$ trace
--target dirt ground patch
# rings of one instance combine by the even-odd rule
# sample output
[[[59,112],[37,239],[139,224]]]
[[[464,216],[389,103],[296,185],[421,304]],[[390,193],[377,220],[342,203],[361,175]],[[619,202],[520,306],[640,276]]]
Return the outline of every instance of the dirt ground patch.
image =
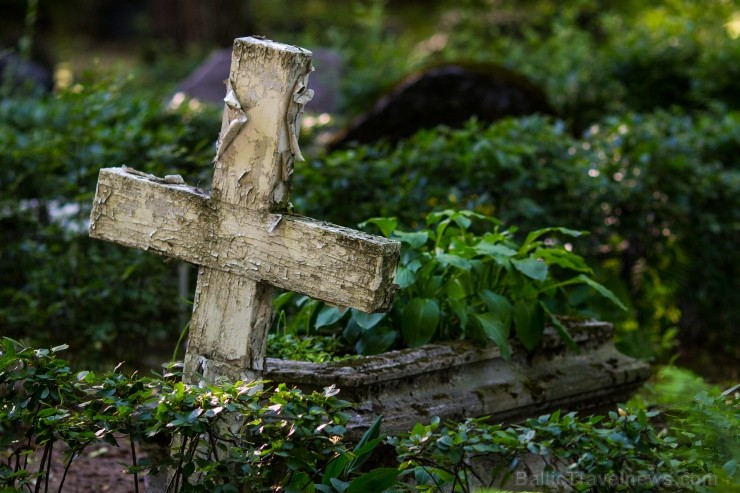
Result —
[[[143,475],[138,475],[138,491],[134,476],[123,471],[132,464],[132,456],[129,440],[121,439],[118,448],[104,442],[97,443],[86,448],[72,463],[65,477],[64,472],[67,460],[64,454],[64,449],[62,445],[57,446],[53,452],[51,469],[48,480],[48,489],[44,478],[40,479],[41,483],[39,491],[71,493],[125,493],[144,492],[146,479]],[[41,453],[37,451],[28,467],[28,471],[37,471],[41,460]],[[137,449],[137,460],[146,455]],[[20,491],[34,491],[28,488]]]

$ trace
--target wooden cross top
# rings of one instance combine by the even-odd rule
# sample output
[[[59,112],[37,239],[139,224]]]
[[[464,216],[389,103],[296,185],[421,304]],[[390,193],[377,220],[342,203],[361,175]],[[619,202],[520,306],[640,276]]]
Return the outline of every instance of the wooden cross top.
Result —
[[[303,106],[314,93],[306,87],[311,69],[311,52],[299,48],[252,37],[235,39],[221,130],[215,159],[211,196],[187,184],[177,175],[160,178],[125,167],[101,169],[91,216],[90,236],[180,259],[200,266],[185,362],[185,380],[194,383],[201,380],[212,382],[221,375],[232,380],[259,378],[264,367],[267,333],[273,318],[274,287],[297,291],[328,302],[369,312],[389,310],[395,288],[392,283],[399,256],[399,243],[338,226],[287,213],[294,159],[302,160],[297,140]]]

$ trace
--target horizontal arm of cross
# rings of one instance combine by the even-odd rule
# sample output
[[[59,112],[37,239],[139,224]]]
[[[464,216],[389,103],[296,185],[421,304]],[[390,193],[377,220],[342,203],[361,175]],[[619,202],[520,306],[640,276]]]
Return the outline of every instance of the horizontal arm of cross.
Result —
[[[353,307],[369,312],[389,310],[392,300],[392,284],[399,255],[399,244],[393,241],[296,215],[255,212],[241,206],[215,201],[206,194],[189,186],[156,182],[145,177],[128,173],[120,168],[101,169],[91,218],[90,233],[92,237],[142,249],[199,265],[229,272],[285,289],[300,292],[331,303]]]

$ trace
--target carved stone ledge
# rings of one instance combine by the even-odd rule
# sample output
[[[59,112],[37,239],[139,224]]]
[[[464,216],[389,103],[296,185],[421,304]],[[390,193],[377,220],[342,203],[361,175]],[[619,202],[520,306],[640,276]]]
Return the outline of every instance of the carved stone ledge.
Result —
[[[554,330],[547,327],[541,346],[534,353],[528,353],[521,347],[514,344],[510,361],[503,360],[496,346],[482,347],[462,341],[445,344],[436,344],[333,363],[314,363],[268,358],[264,378],[273,382],[284,382],[309,391],[335,384],[341,390],[340,397],[354,403],[353,416],[349,426],[350,435],[358,436],[379,415],[384,415],[384,433],[406,432],[417,422],[428,422],[433,415],[448,419],[489,416],[495,421],[515,422],[556,409],[591,411],[626,400],[650,375],[648,364],[619,353],[612,342],[613,328],[611,324],[589,320],[565,320],[566,325],[580,349],[577,353],[566,347]]]

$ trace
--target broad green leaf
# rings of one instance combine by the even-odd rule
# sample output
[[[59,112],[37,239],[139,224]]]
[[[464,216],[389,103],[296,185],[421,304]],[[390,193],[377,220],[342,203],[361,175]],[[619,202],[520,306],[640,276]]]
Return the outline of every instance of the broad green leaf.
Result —
[[[298,306],[302,306],[308,303],[309,304],[312,302],[317,302],[317,300],[313,299],[310,297],[306,295],[300,295],[296,301],[296,305]]]
[[[514,325],[517,337],[527,350],[531,350],[540,342],[544,328],[544,322],[541,308],[536,300],[530,300],[522,299],[515,301],[513,308],[513,317]]]
[[[544,305],[545,304],[540,303],[541,307],[548,316],[553,326],[559,334],[561,338],[569,348],[575,352],[579,353],[580,349],[575,342],[570,334],[566,328],[555,315],[548,310]]]
[[[331,478],[339,478],[344,471],[350,460],[350,456],[346,454],[340,454],[329,462],[325,468],[324,473],[322,477],[322,484],[329,485]]]
[[[351,309],[352,318],[361,328],[366,330],[370,329],[378,324],[386,315],[386,313],[366,313],[357,309]]]
[[[463,299],[467,297],[469,293],[469,286],[461,277],[457,277],[447,284],[446,289],[447,296],[451,299]]]
[[[394,217],[375,217],[367,220],[357,225],[360,228],[365,228],[369,225],[372,224],[377,226],[385,237],[390,237],[391,233],[393,233],[398,223],[397,219]]]
[[[468,321],[465,327],[465,338],[470,340],[484,347],[490,340],[490,339],[485,332],[480,322],[474,317],[475,313],[471,311],[468,315]]]
[[[451,209],[445,209],[447,210],[431,212],[427,214],[426,221],[426,225],[430,225],[438,222],[444,218],[448,218],[457,212]]]
[[[585,275],[581,274],[572,279],[574,279],[583,283],[589,286],[595,290],[604,297],[610,300],[617,306],[623,310],[627,312],[627,307],[618,299],[614,293],[604,286]]]
[[[463,240],[459,238],[454,238],[450,243],[448,250],[448,253],[453,254],[468,260],[475,258],[479,254],[473,247],[469,245]]]
[[[336,478],[330,478],[330,482],[333,487],[335,488],[338,493],[345,493],[349,487],[350,483],[342,481]]]
[[[489,242],[485,241],[481,241],[476,245],[474,247],[477,252],[484,255],[494,256],[511,257],[517,254],[516,251],[504,245],[500,244],[493,244]]]
[[[461,228],[464,230],[468,229],[472,223],[471,219],[470,219],[464,215],[459,213],[457,213],[452,216],[453,221]]]
[[[512,263],[516,269],[528,277],[539,281],[543,281],[547,278],[548,270],[547,264],[543,262],[539,261],[536,258],[530,257],[521,260],[513,259]]]
[[[468,322],[468,305],[464,299],[449,299],[448,304],[460,321],[460,327],[466,327]]]
[[[315,324],[315,328],[318,329],[323,327],[332,325],[342,319],[347,312],[346,308],[341,309],[337,306],[324,306],[320,311],[317,316]]]
[[[441,238],[443,238],[444,233],[446,229],[449,225],[451,221],[450,219],[445,219],[438,224],[435,231],[436,237],[437,242],[439,242]]]
[[[394,231],[393,238],[407,244],[411,247],[416,249],[420,248],[425,245],[429,238],[428,232],[424,231],[416,232],[412,232]]]
[[[294,472],[290,477],[290,482],[285,489],[285,493],[299,492],[302,493],[310,493],[316,490],[315,489],[311,477],[307,473],[303,472]]]
[[[192,423],[197,420],[198,417],[203,413],[203,409],[201,408],[196,408],[188,415],[187,420],[188,423]]]
[[[16,347],[20,348],[24,347],[18,342],[11,338],[7,337],[2,337],[4,350],[3,353],[3,359],[8,358],[13,359],[17,354]]]
[[[382,421],[382,416],[378,416],[368,430],[367,429],[353,450],[356,457],[351,461],[347,470],[351,473],[358,469],[369,457],[372,451],[383,438],[380,435],[380,429]]]
[[[418,347],[430,341],[436,331],[440,316],[439,306],[435,300],[422,298],[414,298],[404,307],[402,317],[402,333],[406,342],[409,347]]]
[[[495,313],[504,323],[507,328],[510,326],[512,314],[512,303],[505,297],[489,290],[483,290],[479,295],[482,301],[484,302],[491,312]]]
[[[455,255],[445,253],[441,253],[436,255],[436,257],[440,264],[444,267],[451,265],[463,270],[470,270],[471,266],[470,262],[466,259]]]
[[[422,283],[423,276],[421,276],[417,285],[422,284],[421,288],[418,293],[423,297],[430,298],[436,298],[442,288],[444,281],[444,277],[441,275],[434,275],[429,277]]]
[[[509,337],[509,330],[505,325],[499,316],[491,312],[489,312],[482,314],[475,314],[473,315],[481,325],[486,336],[494,342],[498,346],[502,356],[505,360],[509,360],[511,356],[510,346],[508,341]]]
[[[405,267],[412,272],[416,273],[422,266],[423,265],[421,261],[417,258],[414,258],[416,259],[410,261]]]
[[[490,222],[498,225],[502,224],[501,221],[493,217],[482,214],[474,211],[468,210],[462,210],[458,211],[459,216],[460,215]]]
[[[414,284],[416,280],[416,276],[414,272],[408,268],[403,266],[399,266],[397,270],[396,275],[394,282],[398,285],[400,289],[404,289]]]
[[[427,485],[433,483],[434,479],[428,471],[427,467],[418,466],[413,469],[414,475],[414,480],[417,485]]]
[[[273,304],[275,311],[279,310],[296,296],[296,292],[284,292],[277,296],[274,301]]]
[[[394,343],[396,339],[396,332],[385,326],[375,326],[368,330],[363,330],[359,339],[355,345],[355,349],[358,354],[366,355],[379,354],[388,350]]]
[[[351,343],[357,340],[361,336],[363,329],[357,324],[355,320],[351,318],[347,324],[342,332],[342,336]]]
[[[376,468],[352,480],[345,493],[381,493],[394,485],[396,482],[400,472],[397,468]]]
[[[586,231],[582,231],[574,230],[562,227],[549,227],[534,231],[528,234],[520,249],[520,253],[526,253],[537,239],[543,235],[553,232],[557,232],[572,237],[577,237],[590,234]]]
[[[592,271],[581,256],[561,248],[537,248],[532,254],[533,257],[544,259],[548,265],[554,264],[578,272],[591,273]]]

